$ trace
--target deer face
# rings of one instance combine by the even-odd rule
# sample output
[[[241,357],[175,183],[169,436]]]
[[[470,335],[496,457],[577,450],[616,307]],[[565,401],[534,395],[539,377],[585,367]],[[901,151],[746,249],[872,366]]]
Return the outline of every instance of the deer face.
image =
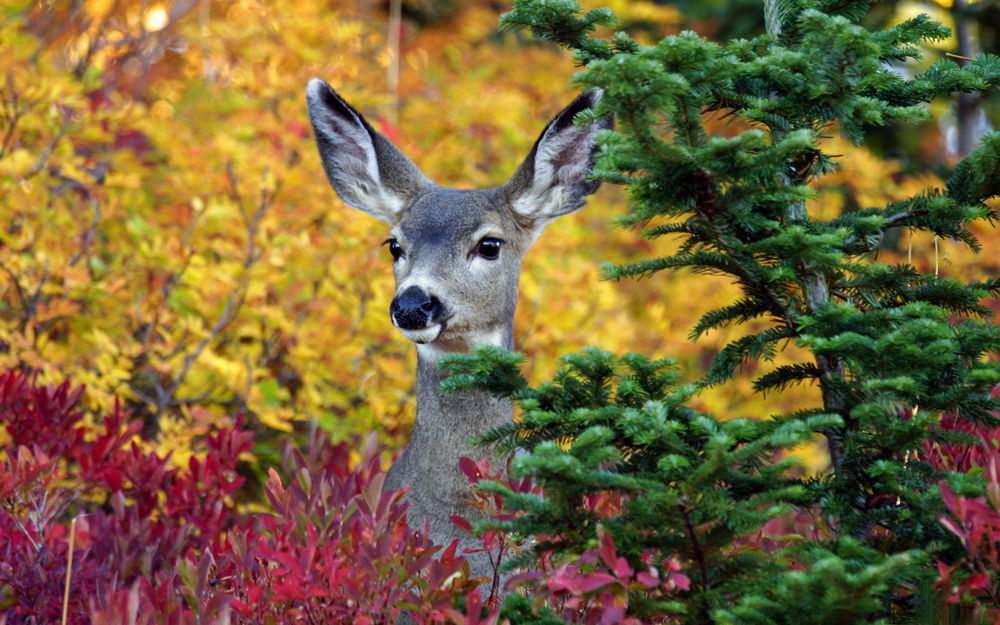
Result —
[[[521,259],[526,248],[526,233],[498,201],[495,193],[433,188],[417,198],[390,233],[389,245],[396,281],[396,295],[390,307],[392,322],[409,338],[419,344],[437,343],[446,351],[465,351],[475,343],[502,344],[507,321],[513,317]]]
[[[468,351],[474,344],[494,344],[512,349],[512,328],[522,258],[545,224],[561,215],[577,210],[600,183],[588,180],[596,148],[595,137],[598,131],[611,126],[610,118],[582,128],[572,124],[575,114],[597,103],[598,91],[584,93],[551,121],[513,177],[506,184],[487,190],[458,190],[439,187],[424,176],[419,169],[325,83],[315,78],[307,88],[308,107],[324,168],[334,189],[345,202],[391,224],[388,245],[396,281],[396,292],[390,307],[391,322],[427,356],[443,351]]]

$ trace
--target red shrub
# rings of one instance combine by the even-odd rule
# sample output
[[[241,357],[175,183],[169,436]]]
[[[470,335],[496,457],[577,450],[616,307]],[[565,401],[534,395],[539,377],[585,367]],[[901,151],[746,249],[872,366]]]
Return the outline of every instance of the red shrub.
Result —
[[[959,538],[967,551],[964,559],[950,566],[943,562],[937,562],[939,575],[936,585],[944,591],[948,603],[966,605],[986,619],[1000,622],[1000,428],[991,428],[968,422],[953,415],[945,415],[941,421],[941,429],[968,435],[979,441],[974,445],[927,443],[923,451],[924,458],[938,469],[967,473],[980,473],[985,481],[985,497],[970,498],[956,495],[944,481],[940,483],[941,496],[950,514],[941,517],[941,523]]]
[[[642,625],[638,619],[626,615],[631,596],[661,597],[688,590],[690,582],[687,576],[681,573],[679,562],[672,557],[657,563],[649,553],[640,568],[633,568],[625,558],[618,556],[613,537],[598,525],[597,532],[599,545],[586,551],[568,562],[553,563],[550,556],[544,554],[534,563],[539,569],[514,575],[506,580],[505,590],[521,589],[533,598],[533,603],[546,605],[568,623],[583,623],[595,625]],[[507,533],[489,529],[481,534],[481,547],[467,549],[466,552],[483,551],[488,552],[495,571],[487,601],[487,620],[470,622],[496,623],[502,565],[510,558],[522,553],[523,545]],[[475,462],[468,458],[461,458],[460,466],[472,485],[483,479],[492,481],[517,494],[541,494],[542,490],[534,485],[530,478],[513,479],[509,475],[511,456],[503,469],[494,470],[487,460]],[[610,519],[622,513],[623,495],[617,492],[606,491],[585,497],[583,505],[603,519]],[[515,515],[504,510],[502,496],[488,492],[475,492],[472,504],[487,516],[498,521],[510,521]],[[459,517],[452,517],[454,523],[470,532],[474,529],[468,521]],[[657,622],[669,622],[674,615],[659,615]],[[473,603],[469,602],[469,613],[474,611]],[[545,540],[546,536],[537,536],[537,540]]]
[[[269,623],[391,623],[405,610],[419,623],[477,623],[482,600],[455,545],[443,550],[409,527],[401,492],[382,492],[381,451],[371,438],[357,467],[349,461],[352,445],[333,445],[318,434],[304,451],[286,448],[283,467],[291,479],[287,485],[273,469],[264,490],[270,511],[249,515],[234,504],[233,497],[244,482],[236,470],[240,456],[252,447],[251,433],[243,429],[242,418],[204,439],[205,452],[192,458],[185,469],[177,469],[165,458],[145,450],[137,439],[142,425],[116,409],[95,433],[86,431],[77,405],[82,389],[38,387],[20,373],[0,374],[0,426],[10,442],[0,454],[0,621],[9,624],[58,622],[62,612],[71,527],[75,527],[68,607],[70,623],[120,624]],[[454,610],[455,600],[465,595],[473,617]]]

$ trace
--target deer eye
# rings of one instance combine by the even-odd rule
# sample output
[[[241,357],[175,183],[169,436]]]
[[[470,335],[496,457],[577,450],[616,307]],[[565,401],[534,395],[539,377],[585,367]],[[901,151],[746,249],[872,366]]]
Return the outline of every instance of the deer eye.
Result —
[[[504,241],[498,238],[492,237],[484,237],[479,243],[476,249],[476,253],[480,256],[488,260],[496,260],[499,256],[501,246]]]
[[[396,239],[390,238],[385,241],[384,244],[388,244],[390,253],[392,256],[394,262],[404,255],[402,247]]]

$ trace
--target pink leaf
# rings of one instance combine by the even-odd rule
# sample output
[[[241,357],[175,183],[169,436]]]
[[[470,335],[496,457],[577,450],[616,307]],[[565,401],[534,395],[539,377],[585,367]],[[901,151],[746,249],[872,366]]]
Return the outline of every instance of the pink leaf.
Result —
[[[625,609],[617,606],[609,606],[604,609],[604,613],[600,621],[600,625],[614,625],[621,622],[625,615]]]
[[[640,571],[636,577],[637,581],[647,588],[653,588],[659,585],[660,581],[657,569],[651,567],[648,571]]]
[[[684,574],[678,573],[673,573],[668,576],[667,580],[664,584],[664,587],[668,590],[675,588],[679,589],[683,591],[688,591],[690,588],[690,578]]]
[[[596,572],[580,576],[576,581],[576,587],[582,592],[590,592],[602,588],[607,585],[616,582],[615,578],[609,574]]]
[[[613,570],[616,576],[620,579],[630,579],[633,575],[634,571],[628,563],[625,558],[619,557],[615,561]]]
[[[950,518],[946,516],[941,516],[939,522],[963,540],[967,539],[966,533],[960,529],[958,525]]]
[[[579,594],[580,590],[577,584],[577,579],[567,575],[555,575],[546,580],[546,584],[550,590],[555,592],[564,591],[568,591],[574,594]]]
[[[614,541],[610,534],[606,531],[602,525],[598,525],[596,531],[600,546],[600,554],[606,565],[610,568],[614,568],[618,559]]]
[[[512,589],[518,587],[516,586],[524,585],[543,576],[542,572],[536,571],[530,571],[513,575],[508,580],[506,584],[506,589]]]

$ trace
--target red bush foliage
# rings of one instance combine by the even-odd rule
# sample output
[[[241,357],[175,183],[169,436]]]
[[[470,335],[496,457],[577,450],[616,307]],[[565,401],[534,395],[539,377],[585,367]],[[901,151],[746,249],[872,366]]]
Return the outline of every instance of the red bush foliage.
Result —
[[[291,478],[288,484],[273,470],[264,488],[270,511],[248,514],[232,498],[245,481],[236,472],[240,456],[251,448],[251,434],[243,428],[242,420],[205,438],[205,451],[180,469],[138,443],[141,425],[116,408],[95,434],[84,427],[78,403],[82,390],[66,383],[54,388],[36,386],[24,374],[0,374],[0,423],[8,440],[0,458],[0,621],[10,624],[59,622],[63,608],[71,526],[75,528],[67,607],[69,623],[122,624],[170,623],[380,623],[393,622],[404,610],[420,623],[465,623],[471,618],[454,609],[460,596],[477,615],[482,601],[456,544],[444,550],[407,525],[402,492],[382,492],[381,450],[370,440],[357,464],[350,463],[351,444],[334,445],[318,434],[303,452],[286,447],[284,468]]]
[[[979,442],[974,445],[927,443],[923,452],[925,459],[938,469],[982,475],[985,481],[985,496],[971,497],[959,496],[943,481],[939,484],[943,500],[950,514],[941,517],[941,523],[959,538],[966,551],[966,558],[950,566],[942,561],[937,563],[939,574],[936,586],[942,590],[948,603],[962,605],[970,609],[979,621],[1000,622],[1000,429],[972,423],[953,415],[946,415],[941,422],[942,429],[967,435]]]
[[[569,561],[554,562],[549,553],[535,560],[538,569],[512,575],[505,582],[505,591],[520,589],[533,598],[533,604],[547,606],[567,623],[585,623],[591,625],[642,625],[639,620],[626,614],[631,594],[661,597],[688,590],[691,580],[680,571],[680,564],[674,557],[655,563],[651,554],[647,554],[640,568],[633,567],[625,558],[619,556],[612,536],[598,525],[598,545],[585,551]],[[483,551],[488,552],[495,571],[486,606],[489,610],[486,620],[469,622],[496,623],[497,617],[498,589],[503,578],[503,564],[511,558],[523,554],[524,542],[507,533],[493,529],[480,533],[481,547],[467,549],[466,552]],[[460,467],[473,487],[480,479],[496,482],[515,494],[542,494],[542,489],[535,486],[530,478],[513,479],[509,475],[511,455],[505,466],[495,470],[487,459],[476,463],[468,458],[461,458]],[[620,492],[607,491],[584,497],[583,506],[604,520],[622,514],[624,497]],[[475,491],[473,505],[488,517],[501,522],[511,520],[516,515],[504,510],[503,497],[491,492]],[[470,532],[474,529],[466,520],[453,516],[453,522]],[[656,622],[669,622],[672,615],[662,614]]]

